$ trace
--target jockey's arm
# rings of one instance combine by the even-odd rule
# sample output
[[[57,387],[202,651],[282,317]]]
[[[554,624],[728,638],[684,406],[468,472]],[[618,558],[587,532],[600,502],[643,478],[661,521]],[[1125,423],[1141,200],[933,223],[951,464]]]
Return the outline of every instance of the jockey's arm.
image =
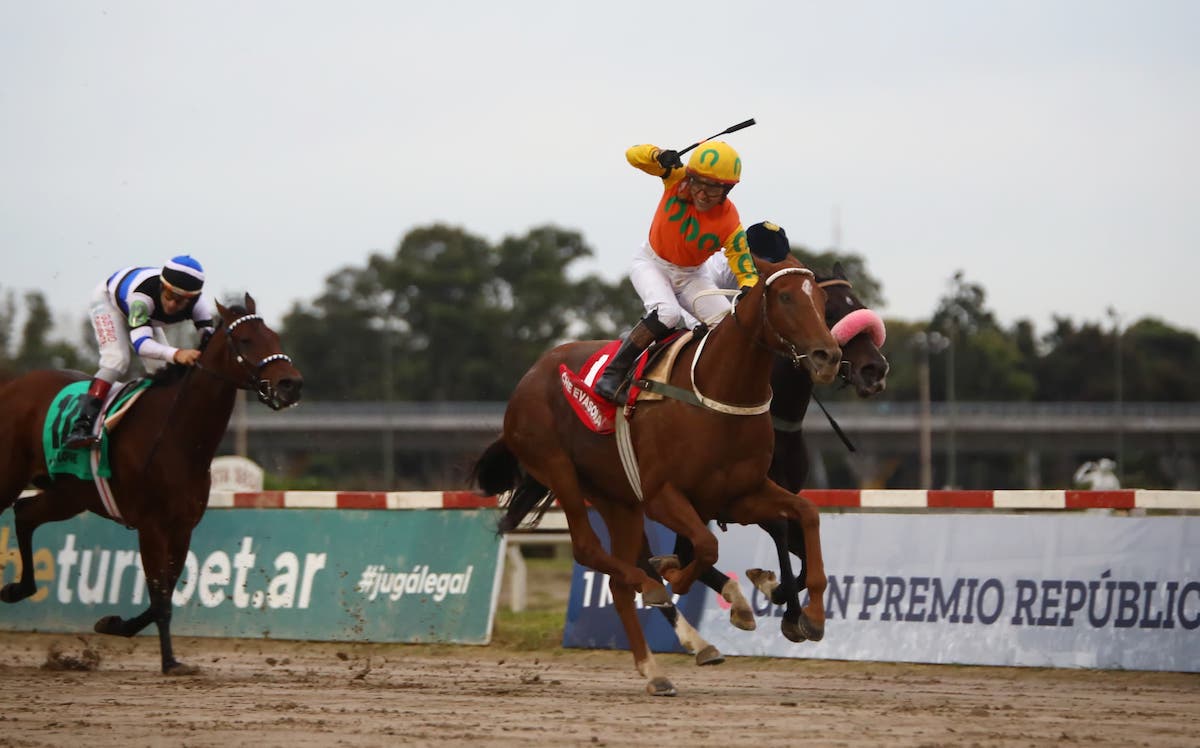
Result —
[[[149,323],[130,330],[130,338],[135,353],[142,358],[160,360],[170,363],[174,362],[176,352],[178,348],[160,343],[153,338],[153,329]]]
[[[666,169],[658,163],[657,158],[662,149],[652,144],[640,144],[627,149],[626,154],[627,161],[636,168],[646,173],[664,179],[668,184],[680,181],[685,175],[685,170],[681,168]]]
[[[155,302],[140,292],[133,292],[124,300],[128,309],[127,323],[129,330],[129,336],[134,352],[142,358],[172,362],[177,348],[161,343],[154,339],[151,317]]]
[[[717,288],[734,290],[738,288],[737,279],[731,269],[728,261],[723,253],[713,253],[705,263],[704,271]]]
[[[729,269],[735,278],[738,287],[750,287],[757,284],[759,277],[749,249],[744,228],[739,224],[735,230],[723,241],[724,255]]]

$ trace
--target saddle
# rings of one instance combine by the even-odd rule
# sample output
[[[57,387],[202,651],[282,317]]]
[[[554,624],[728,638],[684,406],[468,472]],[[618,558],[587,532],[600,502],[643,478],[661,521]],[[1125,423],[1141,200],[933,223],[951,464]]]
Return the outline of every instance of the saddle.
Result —
[[[43,429],[43,447],[49,476],[66,475],[88,480],[94,477],[112,477],[108,457],[108,436],[152,382],[148,377],[127,383],[119,383],[111,389],[98,418],[97,428],[101,439],[96,446],[72,449],[65,447],[66,438],[87,395],[90,380],[83,380],[67,385],[55,397],[48,409]]]
[[[577,373],[564,365],[559,366],[560,381],[564,395],[581,421],[592,431],[603,434],[613,433],[615,428],[616,404],[595,395],[592,388],[619,347],[621,341],[612,341],[601,348],[587,360]],[[639,400],[648,401],[663,399],[663,394],[651,392],[640,386],[641,381],[666,383],[679,352],[694,337],[691,330],[674,333],[662,341],[651,345],[637,360],[631,370],[626,406],[627,414]]]

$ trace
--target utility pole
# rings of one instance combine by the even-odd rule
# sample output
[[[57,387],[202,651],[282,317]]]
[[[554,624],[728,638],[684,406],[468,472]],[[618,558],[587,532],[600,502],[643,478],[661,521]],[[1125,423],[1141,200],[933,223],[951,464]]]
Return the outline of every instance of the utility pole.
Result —
[[[948,338],[937,332],[927,332],[921,331],[914,336],[914,345],[917,355],[917,371],[919,402],[919,438],[920,488],[927,490],[933,487],[932,472],[932,433],[930,377],[930,355],[945,350],[948,344]]]
[[[947,355],[946,388],[947,418],[947,488],[955,490],[958,486],[957,475],[956,422],[957,410],[955,394],[955,332],[957,328],[957,322],[952,320],[946,348]]]
[[[234,421],[235,425],[234,434],[235,440],[234,451],[237,456],[248,457],[248,435],[246,391],[238,389],[234,406]]]
[[[1107,309],[1107,314],[1113,320],[1114,356],[1114,405],[1116,473],[1119,483],[1124,487],[1123,432],[1123,367],[1121,322],[1119,313],[1110,305]]]
[[[842,228],[840,206],[836,204],[832,207],[831,216],[832,240],[832,248],[836,251],[840,251],[842,243]]]
[[[394,348],[392,321],[390,314],[384,321],[383,332],[383,358],[382,387],[385,404],[385,427],[382,434],[381,451],[382,449],[383,488],[390,491],[394,488],[395,474],[395,440],[391,421],[394,392],[394,365],[393,360]]]

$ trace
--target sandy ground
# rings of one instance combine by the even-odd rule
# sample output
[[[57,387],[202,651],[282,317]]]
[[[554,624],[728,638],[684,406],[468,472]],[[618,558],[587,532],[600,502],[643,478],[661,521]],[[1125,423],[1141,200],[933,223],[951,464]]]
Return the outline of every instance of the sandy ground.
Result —
[[[157,638],[0,633],[0,746],[270,746],[502,745],[640,745],[983,746],[1195,746],[1200,744],[1200,675],[1188,674],[933,666],[732,658],[720,666],[699,668],[683,655],[660,656],[681,694],[673,699],[646,696],[627,652],[552,650],[538,653],[502,651],[494,647],[373,645],[176,638],[179,659],[203,667],[198,676],[171,679],[158,674]]]

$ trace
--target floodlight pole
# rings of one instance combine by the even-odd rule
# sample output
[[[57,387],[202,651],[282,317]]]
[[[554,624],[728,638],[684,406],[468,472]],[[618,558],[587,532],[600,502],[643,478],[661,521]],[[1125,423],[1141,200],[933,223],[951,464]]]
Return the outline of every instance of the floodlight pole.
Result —
[[[1106,312],[1113,322],[1114,356],[1114,409],[1116,474],[1119,481],[1124,488],[1123,432],[1123,368],[1121,323],[1120,316],[1113,306],[1109,306]]]

